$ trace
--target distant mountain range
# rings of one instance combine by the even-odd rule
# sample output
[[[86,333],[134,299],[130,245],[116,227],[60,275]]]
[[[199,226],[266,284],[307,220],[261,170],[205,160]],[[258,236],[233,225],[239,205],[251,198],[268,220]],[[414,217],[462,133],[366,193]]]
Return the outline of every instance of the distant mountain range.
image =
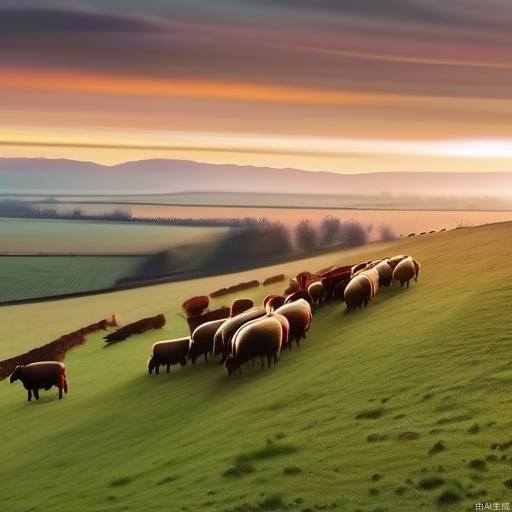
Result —
[[[188,192],[234,192],[280,194],[355,195],[372,196],[386,194],[399,195],[487,197],[512,197],[512,173],[462,173],[446,172],[345,174],[330,172],[313,172],[295,169],[280,169],[265,167],[208,164],[182,160],[160,159],[127,162],[112,166],[71,160],[32,158],[0,158],[0,194],[29,194],[60,195],[71,194],[96,195],[170,194]]]

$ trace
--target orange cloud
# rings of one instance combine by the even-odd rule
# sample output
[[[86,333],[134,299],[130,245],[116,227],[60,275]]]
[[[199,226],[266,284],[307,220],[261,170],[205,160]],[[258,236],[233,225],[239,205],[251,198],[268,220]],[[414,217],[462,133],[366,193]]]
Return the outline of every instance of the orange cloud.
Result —
[[[173,96],[196,97],[255,102],[297,103],[310,104],[355,105],[374,105],[411,104],[421,106],[433,98],[428,97],[380,93],[371,93],[342,90],[332,90],[257,83],[204,80],[164,79],[61,71],[48,71],[0,70],[0,87],[54,90],[77,92],[151,96]]]

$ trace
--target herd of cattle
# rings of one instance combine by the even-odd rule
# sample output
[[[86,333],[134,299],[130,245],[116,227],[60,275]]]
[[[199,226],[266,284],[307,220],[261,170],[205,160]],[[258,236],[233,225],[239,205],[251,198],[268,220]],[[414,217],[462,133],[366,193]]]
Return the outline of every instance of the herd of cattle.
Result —
[[[381,286],[388,286],[394,281],[408,287],[411,280],[417,281],[420,268],[419,263],[410,256],[400,255],[394,257],[347,266],[329,268],[317,273],[302,272],[292,279],[282,295],[274,294],[266,296],[261,307],[255,307],[251,299],[236,299],[229,308],[219,308],[222,318],[211,319],[211,312],[204,313],[210,301],[207,296],[189,298],[183,305],[191,332],[190,336],[172,340],[160,341],[153,344],[147,366],[149,374],[158,373],[163,365],[169,373],[171,365],[185,366],[189,360],[194,364],[198,358],[219,357],[229,376],[240,371],[244,363],[254,364],[255,360],[260,359],[262,368],[266,359],[268,366],[278,361],[281,351],[285,348],[291,349],[294,341],[298,346],[309,330],[314,312],[330,299],[344,300],[347,312],[368,305],[373,299]],[[67,393],[67,385],[64,364],[57,361],[42,361],[16,367],[10,377],[10,383],[20,380],[28,393],[28,401],[33,397],[39,400],[39,390],[57,386],[60,399],[63,391]]]

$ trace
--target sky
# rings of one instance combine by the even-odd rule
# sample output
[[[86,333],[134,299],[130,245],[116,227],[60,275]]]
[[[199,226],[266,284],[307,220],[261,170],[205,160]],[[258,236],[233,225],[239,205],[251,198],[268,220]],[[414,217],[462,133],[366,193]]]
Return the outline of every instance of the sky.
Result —
[[[208,162],[263,165],[343,172],[416,171],[511,171],[512,155],[512,2],[508,0],[215,0],[88,0],[0,0],[0,156],[69,158],[110,164],[148,158],[177,158]]]

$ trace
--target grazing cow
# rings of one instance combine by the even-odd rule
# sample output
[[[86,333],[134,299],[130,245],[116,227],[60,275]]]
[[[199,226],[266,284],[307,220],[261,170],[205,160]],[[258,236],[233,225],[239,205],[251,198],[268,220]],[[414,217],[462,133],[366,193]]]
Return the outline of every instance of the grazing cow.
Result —
[[[28,401],[32,400],[32,393],[37,400],[39,400],[39,389],[49,390],[52,386],[58,387],[59,399],[62,399],[62,392],[67,393],[68,389],[65,372],[65,367],[63,363],[56,361],[42,361],[23,365],[16,366],[10,377],[10,383],[20,380],[28,393]]]
[[[190,339],[191,338],[186,337],[173,340],[160,341],[153,344],[151,348],[151,354],[147,362],[148,372],[151,376],[153,370],[155,370],[156,374],[159,374],[159,367],[165,364],[168,373],[169,373],[171,365],[180,364],[183,368],[187,363],[187,359],[189,351]]]
[[[241,327],[236,333],[233,339],[232,348],[224,363],[229,376],[238,370],[241,374],[241,365],[246,362],[251,361],[258,357],[267,359],[267,363],[270,368],[272,359],[276,363],[279,359],[285,328],[281,321],[274,316],[257,319]]]
[[[405,283],[409,288],[409,283],[412,278],[416,283],[419,275],[420,267],[419,263],[411,257],[407,257],[399,262],[395,268],[393,272],[393,279],[400,282],[401,288]]]

